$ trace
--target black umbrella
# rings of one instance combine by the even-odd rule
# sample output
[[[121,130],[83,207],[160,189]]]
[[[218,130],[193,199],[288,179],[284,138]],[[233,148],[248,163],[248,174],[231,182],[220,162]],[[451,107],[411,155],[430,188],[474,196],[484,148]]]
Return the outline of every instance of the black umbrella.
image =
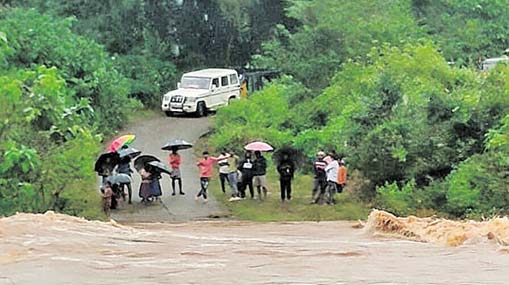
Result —
[[[153,161],[146,163],[151,166],[151,171],[148,172],[165,173],[170,174],[170,171],[166,165],[158,161]]]
[[[119,184],[117,185],[130,183],[132,182],[130,177],[126,174],[116,174],[118,175],[113,175],[108,177],[106,181],[110,182],[112,184]]]
[[[180,139],[174,139],[165,144],[162,148],[164,150],[168,150],[170,151],[174,149],[181,150],[192,148],[193,146],[192,144],[184,140]]]
[[[138,156],[134,161],[134,166],[137,171],[139,171],[143,168],[144,168],[147,163],[153,161],[159,161],[161,160],[156,157],[151,155],[140,155],[142,156]]]
[[[115,152],[112,152],[108,153],[104,153],[100,155],[96,161],[94,166],[94,170],[100,175],[107,175],[109,171],[111,173],[116,165],[119,163],[120,159],[119,154]]]
[[[124,148],[117,151],[121,159],[125,157],[134,158],[141,154],[141,151],[138,150],[133,148]]]

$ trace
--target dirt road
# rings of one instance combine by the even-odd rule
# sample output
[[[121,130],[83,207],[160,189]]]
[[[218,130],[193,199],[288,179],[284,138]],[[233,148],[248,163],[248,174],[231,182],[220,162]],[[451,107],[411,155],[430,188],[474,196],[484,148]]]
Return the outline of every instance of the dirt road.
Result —
[[[181,169],[183,181],[183,189],[186,195],[171,196],[172,191],[170,177],[164,174],[161,183],[163,190],[163,195],[161,203],[154,203],[148,206],[141,204],[138,195],[138,189],[140,182],[140,177],[136,172],[133,176],[134,180],[133,191],[133,204],[122,203],[118,209],[112,213],[112,219],[121,222],[160,222],[202,220],[214,216],[223,216],[228,213],[220,209],[215,199],[212,196],[206,204],[201,201],[195,201],[194,197],[200,187],[198,169],[196,165],[197,158],[193,154],[193,150],[185,150],[180,152],[183,162]],[[126,129],[123,133],[135,133],[137,137],[132,146],[146,154],[153,154],[166,164],[169,152],[161,150],[161,146],[171,139],[180,138],[193,143],[210,129],[210,122],[208,118],[179,117],[170,118],[160,115],[160,116],[136,123]],[[216,179],[211,183],[217,183]]]

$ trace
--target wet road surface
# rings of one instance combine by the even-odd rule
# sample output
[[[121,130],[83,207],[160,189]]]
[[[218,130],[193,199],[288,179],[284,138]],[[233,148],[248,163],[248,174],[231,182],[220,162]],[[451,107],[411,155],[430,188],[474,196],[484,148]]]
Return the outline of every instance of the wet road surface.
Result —
[[[172,196],[171,180],[168,175],[164,174],[161,183],[163,194],[161,202],[157,202],[147,205],[141,204],[138,195],[140,180],[138,173],[133,173],[133,204],[122,203],[118,210],[112,212],[112,218],[119,222],[165,222],[201,220],[213,217],[221,217],[229,214],[225,210],[221,209],[214,198],[210,197],[206,204],[201,199],[196,202],[194,198],[200,187],[198,170],[196,163],[198,158],[193,155],[193,150],[184,150],[179,152],[182,158],[181,172],[183,181],[183,190],[187,195],[178,195]],[[164,151],[160,149],[168,140],[180,138],[193,143],[197,141],[200,136],[208,132],[210,128],[210,118],[176,117],[169,118],[161,114],[160,116],[136,123],[126,129],[121,133],[130,134],[136,134],[137,138],[131,146],[140,150],[145,154],[150,154],[160,158],[163,163],[167,164],[168,151]],[[216,183],[217,178],[214,177],[212,183]],[[199,153],[203,152],[200,148]]]

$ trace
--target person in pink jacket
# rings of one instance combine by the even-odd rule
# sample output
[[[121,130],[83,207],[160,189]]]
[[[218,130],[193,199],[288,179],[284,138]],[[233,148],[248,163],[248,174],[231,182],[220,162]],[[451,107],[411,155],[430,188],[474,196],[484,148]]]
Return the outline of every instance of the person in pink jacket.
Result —
[[[200,182],[201,188],[195,198],[196,200],[200,197],[203,196],[205,202],[207,202],[207,191],[210,179],[213,175],[213,167],[216,162],[224,159],[230,156],[228,155],[222,155],[218,157],[210,157],[208,151],[203,151],[203,158],[198,161],[197,166],[199,167],[200,175]]]

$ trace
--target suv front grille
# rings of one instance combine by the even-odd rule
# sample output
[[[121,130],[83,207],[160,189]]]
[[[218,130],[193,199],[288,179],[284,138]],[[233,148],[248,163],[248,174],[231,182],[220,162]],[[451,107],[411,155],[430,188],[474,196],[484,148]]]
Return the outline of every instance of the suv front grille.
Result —
[[[183,103],[184,99],[184,97],[180,95],[174,95],[176,96],[172,96],[170,102],[173,103]]]

